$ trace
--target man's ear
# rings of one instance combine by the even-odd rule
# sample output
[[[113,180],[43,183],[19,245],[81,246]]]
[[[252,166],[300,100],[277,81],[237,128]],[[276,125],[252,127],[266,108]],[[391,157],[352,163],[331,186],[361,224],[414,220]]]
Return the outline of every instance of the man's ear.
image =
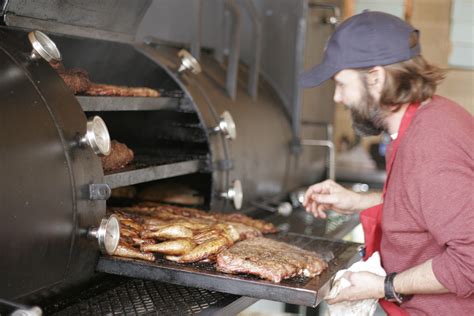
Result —
[[[373,94],[378,95],[380,95],[384,86],[386,73],[384,68],[380,66],[376,66],[369,70],[368,77],[368,84],[369,88]]]

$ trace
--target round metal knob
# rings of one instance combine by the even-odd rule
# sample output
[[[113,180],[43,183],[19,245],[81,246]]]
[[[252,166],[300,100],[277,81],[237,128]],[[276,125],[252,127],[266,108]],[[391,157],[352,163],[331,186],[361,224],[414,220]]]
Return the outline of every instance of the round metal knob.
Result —
[[[225,136],[228,139],[235,140],[237,136],[236,127],[235,123],[231,115],[228,111],[224,111],[221,116],[221,120],[220,120],[218,125],[212,129],[215,132],[222,132]]]
[[[12,316],[42,316],[43,314],[41,308],[37,306],[34,306],[34,307],[27,309],[18,309],[14,311],[11,315]]]
[[[194,74],[198,74],[202,71],[201,67],[199,63],[194,57],[191,53],[184,49],[183,49],[178,52],[178,56],[180,57],[181,63],[178,69],[178,72],[181,73],[187,70],[189,70]]]
[[[278,205],[277,210],[278,213],[284,216],[288,216],[292,213],[293,209],[291,203],[287,202],[283,202]]]
[[[105,123],[99,116],[95,116],[87,121],[87,131],[85,136],[81,139],[81,143],[89,145],[93,150],[96,154],[105,156],[110,154],[111,148],[111,143],[109,133]]]
[[[243,196],[242,186],[240,181],[239,180],[235,180],[231,188],[229,188],[227,192],[222,192],[221,195],[224,199],[232,200],[234,205],[235,209],[239,210],[242,206]]]
[[[42,58],[49,62],[52,61],[58,62],[62,60],[62,56],[54,42],[44,33],[36,30],[28,33],[28,37],[33,49],[30,55],[30,59],[37,60]]]
[[[96,238],[98,241],[100,251],[104,254],[113,255],[118,245],[120,237],[120,224],[118,218],[114,215],[109,215],[111,216],[102,219],[99,228],[93,228],[89,230],[88,235],[89,238]]]

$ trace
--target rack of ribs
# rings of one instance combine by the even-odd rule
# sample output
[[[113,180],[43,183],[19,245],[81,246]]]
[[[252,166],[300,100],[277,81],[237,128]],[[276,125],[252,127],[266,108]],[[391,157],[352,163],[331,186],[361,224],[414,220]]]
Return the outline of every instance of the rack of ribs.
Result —
[[[285,243],[262,237],[242,241],[223,251],[217,255],[217,262],[216,269],[222,272],[235,274],[240,273],[251,274],[278,284],[283,279],[303,275],[310,278],[320,274],[323,270],[327,268],[327,263],[317,254]]]

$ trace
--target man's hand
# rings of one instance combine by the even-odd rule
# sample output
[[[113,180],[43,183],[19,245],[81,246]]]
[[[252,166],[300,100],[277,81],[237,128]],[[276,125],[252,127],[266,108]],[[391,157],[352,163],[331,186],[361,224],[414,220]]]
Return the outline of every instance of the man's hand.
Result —
[[[327,216],[325,212],[328,210],[333,210],[339,213],[346,214],[353,214],[356,210],[361,198],[359,194],[346,189],[332,180],[326,180],[326,181],[312,185],[306,191],[303,205],[306,209],[307,212],[311,212],[316,217],[326,218]]]
[[[338,303],[344,301],[351,301],[367,299],[378,299],[384,297],[384,281],[385,277],[381,276],[368,272],[347,272],[342,276],[352,284],[349,287],[342,289],[338,295],[333,299],[327,300],[327,304],[333,304]]]

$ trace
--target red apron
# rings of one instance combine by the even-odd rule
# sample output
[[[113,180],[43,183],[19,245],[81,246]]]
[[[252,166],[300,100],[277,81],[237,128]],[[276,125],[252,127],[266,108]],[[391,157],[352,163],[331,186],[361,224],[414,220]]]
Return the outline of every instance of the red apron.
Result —
[[[366,260],[376,251],[380,251],[382,232],[382,228],[381,226],[383,203],[367,209],[360,213],[360,220],[363,227],[365,239],[365,251],[364,260]],[[391,155],[386,167],[387,175],[383,191],[383,198],[385,195],[392,168],[400,141],[411,122],[414,115],[419,106],[419,102],[415,104],[410,104],[405,113],[402,119],[396,140],[394,141]],[[396,304],[380,298],[379,303],[388,315],[393,316],[402,316],[409,314]]]

